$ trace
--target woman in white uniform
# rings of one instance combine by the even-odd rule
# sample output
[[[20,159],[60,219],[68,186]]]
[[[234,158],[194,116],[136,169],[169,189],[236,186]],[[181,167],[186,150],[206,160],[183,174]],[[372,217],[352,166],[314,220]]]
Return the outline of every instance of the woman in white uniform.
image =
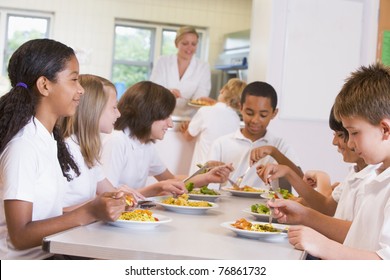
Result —
[[[195,55],[198,43],[199,35],[193,27],[189,26],[185,26],[180,28],[177,32],[175,40],[175,45],[178,50],[177,54],[164,56],[159,59],[153,68],[150,80],[165,87],[171,91],[177,99],[177,103],[173,115],[184,116],[189,116],[194,114],[195,110],[186,104],[191,99],[208,98],[211,88],[211,75],[208,63],[199,60]]]

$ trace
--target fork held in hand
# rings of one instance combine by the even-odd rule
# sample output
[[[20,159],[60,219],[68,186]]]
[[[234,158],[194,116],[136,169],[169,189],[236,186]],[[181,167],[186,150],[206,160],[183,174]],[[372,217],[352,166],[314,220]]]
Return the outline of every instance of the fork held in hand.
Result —
[[[238,187],[240,186],[243,179],[250,169],[251,167],[250,165],[242,175],[238,177],[235,183],[237,186]]]

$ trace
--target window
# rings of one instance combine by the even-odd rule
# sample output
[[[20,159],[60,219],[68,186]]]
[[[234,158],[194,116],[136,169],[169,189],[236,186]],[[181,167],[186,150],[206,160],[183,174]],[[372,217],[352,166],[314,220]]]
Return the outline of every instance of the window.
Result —
[[[118,89],[118,99],[125,89],[139,81],[148,80],[152,70],[153,62],[157,60],[160,55],[175,54],[177,50],[174,43],[176,31],[181,26],[168,26],[134,22],[122,22],[115,23],[114,51],[113,58],[112,75],[111,79]],[[201,58],[205,48],[204,36],[205,30],[201,29],[197,30],[200,36],[196,55]]]
[[[15,13],[4,11],[0,11],[1,22],[0,33],[6,35],[2,38],[0,38],[0,45],[4,51],[4,56],[0,58],[2,69],[1,73],[3,76],[7,76],[7,65],[12,54],[20,45],[29,40],[40,38],[48,38],[50,29],[51,15],[38,13],[28,13],[24,14],[20,13]]]

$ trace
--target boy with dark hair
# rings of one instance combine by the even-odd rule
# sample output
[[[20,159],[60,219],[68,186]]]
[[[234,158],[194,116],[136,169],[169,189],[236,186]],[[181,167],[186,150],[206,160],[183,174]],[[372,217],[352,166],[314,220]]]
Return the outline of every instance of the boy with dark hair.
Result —
[[[264,164],[270,162],[276,162],[290,166],[294,170],[303,176],[302,172],[291,160],[298,163],[298,160],[291,148],[282,138],[272,135],[267,129],[270,122],[278,114],[277,103],[277,94],[273,87],[269,84],[264,82],[257,81],[248,84],[244,89],[241,98],[241,112],[244,123],[244,127],[231,134],[219,138],[213,142],[209,159],[213,161],[218,161],[226,163],[233,163],[237,169],[232,178],[235,179],[242,175],[249,166],[261,159],[259,163]],[[248,185],[252,187],[264,187],[264,183],[258,178],[255,167],[249,169],[242,181],[242,185]],[[256,149],[255,156],[251,156],[251,151]]]

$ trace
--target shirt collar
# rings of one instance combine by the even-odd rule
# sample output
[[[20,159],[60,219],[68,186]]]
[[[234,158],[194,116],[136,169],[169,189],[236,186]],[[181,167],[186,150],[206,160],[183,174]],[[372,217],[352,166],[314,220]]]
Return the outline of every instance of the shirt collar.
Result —
[[[268,144],[270,141],[271,143],[272,135],[267,131],[263,138],[257,139],[257,140],[252,142],[252,141],[243,135],[240,128],[235,132],[234,137],[237,139],[249,142],[252,144],[263,142],[263,143]]]

